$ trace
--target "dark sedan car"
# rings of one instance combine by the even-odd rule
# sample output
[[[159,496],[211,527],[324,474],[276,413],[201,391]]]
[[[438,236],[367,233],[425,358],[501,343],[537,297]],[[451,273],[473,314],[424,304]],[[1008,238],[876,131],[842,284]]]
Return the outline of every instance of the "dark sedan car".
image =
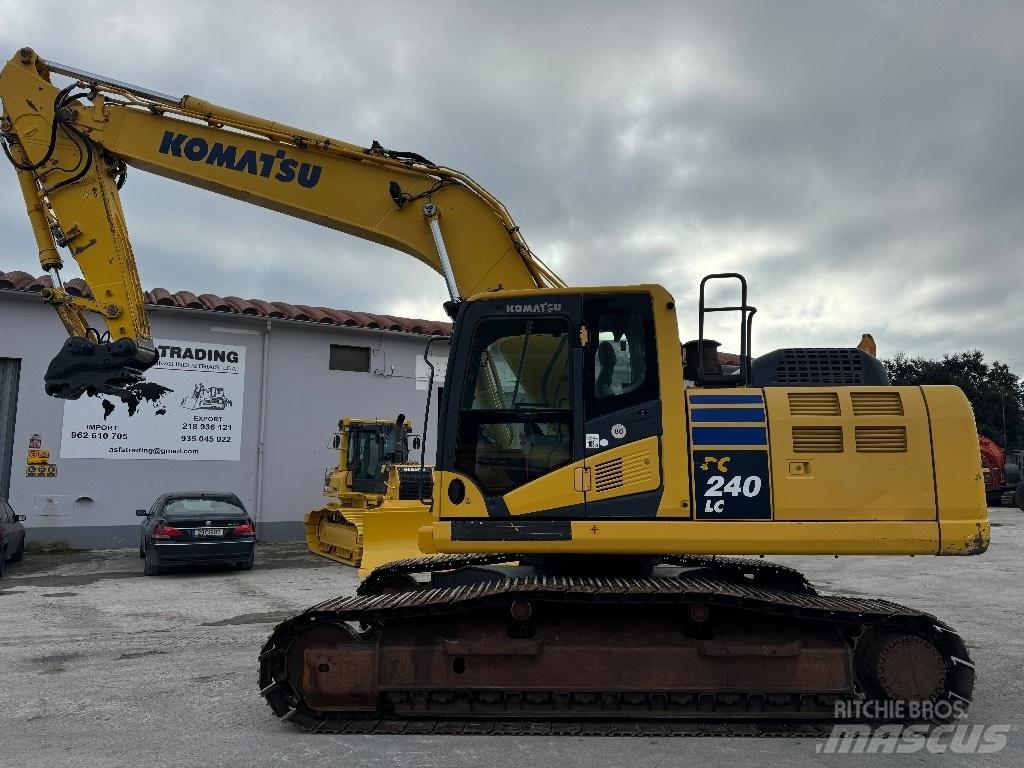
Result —
[[[230,564],[247,571],[254,566],[256,526],[235,494],[224,492],[178,492],[161,495],[148,510],[137,510],[136,515],[146,518],[142,525],[140,556],[145,558],[145,575],[159,575],[166,567],[187,565]]]
[[[27,517],[15,513],[7,501],[0,499],[0,577],[4,576],[7,560],[18,562],[22,560],[25,548],[25,530],[21,523]]]

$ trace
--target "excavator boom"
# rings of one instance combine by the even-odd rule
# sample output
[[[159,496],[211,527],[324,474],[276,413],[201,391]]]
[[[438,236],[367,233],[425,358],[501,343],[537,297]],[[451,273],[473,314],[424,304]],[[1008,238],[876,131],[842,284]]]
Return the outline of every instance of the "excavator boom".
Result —
[[[75,398],[86,392],[115,391],[133,382],[156,360],[135,262],[118,194],[129,166],[296,217],[406,252],[444,275],[452,301],[491,289],[560,287],[563,282],[532,253],[505,207],[466,174],[431,163],[415,153],[388,151],[375,142],[365,148],[216,105],[193,96],[173,97],[44,60],[28,48],[20,50],[0,72],[5,149],[16,168],[44,270],[56,272],[64,265],[57,246],[69,248],[93,293],[91,298],[70,296],[58,281],[43,295],[57,310],[72,339],[55,361],[47,384],[51,395]],[[83,312],[99,313],[106,331],[96,331]],[[50,80],[54,74],[73,78],[75,82],[61,89]]]

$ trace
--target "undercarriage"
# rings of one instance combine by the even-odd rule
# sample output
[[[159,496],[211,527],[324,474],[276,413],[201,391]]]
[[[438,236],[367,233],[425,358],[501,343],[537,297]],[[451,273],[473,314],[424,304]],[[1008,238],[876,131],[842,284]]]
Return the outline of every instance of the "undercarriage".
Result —
[[[505,555],[416,558],[377,569],[364,581],[357,595],[327,601],[277,626],[260,656],[260,688],[276,715],[310,731],[416,733],[687,734],[819,733],[859,702],[915,702],[914,708],[875,707],[886,720],[944,719],[967,709],[975,673],[961,637],[935,617],[887,601],[820,595],[797,571],[758,560],[694,557],[658,557],[642,575],[636,561],[615,576],[615,560],[582,564],[591,575],[574,575],[571,563],[534,562]]]

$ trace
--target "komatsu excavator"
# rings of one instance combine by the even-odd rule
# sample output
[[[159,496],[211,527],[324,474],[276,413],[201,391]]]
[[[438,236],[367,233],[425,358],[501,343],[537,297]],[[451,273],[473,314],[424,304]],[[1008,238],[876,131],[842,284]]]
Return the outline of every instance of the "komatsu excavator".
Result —
[[[431,493],[432,468],[409,461],[411,452],[421,450],[421,437],[410,432],[411,425],[401,413],[398,418],[392,421],[347,418],[340,420],[330,446],[338,451],[339,463],[325,473],[323,495],[332,500],[305,515],[305,530],[307,545],[312,553],[359,569],[359,576],[364,577],[379,566],[419,555],[418,529],[430,524],[429,497]]]
[[[917,707],[865,709],[910,719],[961,711],[970,702],[975,672],[963,640],[938,618],[888,601],[822,594],[792,569],[734,555],[976,555],[988,548],[989,530],[972,410],[960,389],[944,386],[892,387],[878,361],[859,349],[792,348],[751,356],[752,307],[741,275],[710,276],[701,283],[696,335],[681,365],[676,301],[661,285],[569,287],[534,255],[502,203],[467,176],[409,152],[364,148],[188,97],[166,95],[49,61],[25,47],[0,72],[3,138],[19,179],[43,267],[56,277],[42,297],[55,307],[71,337],[46,372],[46,391],[63,398],[103,392],[131,399],[147,396],[143,373],[157,360],[118,194],[130,166],[368,239],[418,258],[445,277],[454,322],[439,418],[430,523],[419,528],[419,549],[432,557],[403,561],[372,572],[355,595],[327,600],[276,627],[259,657],[261,692],[277,716],[314,731],[661,732],[682,728],[815,727],[857,701],[915,702]],[[735,373],[724,372],[703,325],[709,312],[737,315],[741,361]],[[93,292],[90,298],[72,296],[61,286],[59,246],[69,248]],[[740,298],[728,306],[707,304],[704,289],[714,279],[734,282]]]

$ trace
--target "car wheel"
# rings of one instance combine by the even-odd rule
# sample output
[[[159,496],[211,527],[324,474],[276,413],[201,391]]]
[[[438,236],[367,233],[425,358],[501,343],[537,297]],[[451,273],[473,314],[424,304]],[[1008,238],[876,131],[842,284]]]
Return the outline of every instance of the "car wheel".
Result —
[[[248,559],[240,562],[235,565],[238,570],[252,570],[254,566],[255,552],[253,551],[250,555]]]
[[[7,546],[5,545],[2,547],[0,547],[0,578],[2,578],[4,574],[6,566],[7,552]]]
[[[11,559],[13,563],[14,562],[21,562],[23,559],[25,551],[25,537],[23,536],[18,548],[15,552]]]
[[[153,576],[160,575],[162,570],[153,557],[151,557],[148,547],[144,553],[144,576]]]

